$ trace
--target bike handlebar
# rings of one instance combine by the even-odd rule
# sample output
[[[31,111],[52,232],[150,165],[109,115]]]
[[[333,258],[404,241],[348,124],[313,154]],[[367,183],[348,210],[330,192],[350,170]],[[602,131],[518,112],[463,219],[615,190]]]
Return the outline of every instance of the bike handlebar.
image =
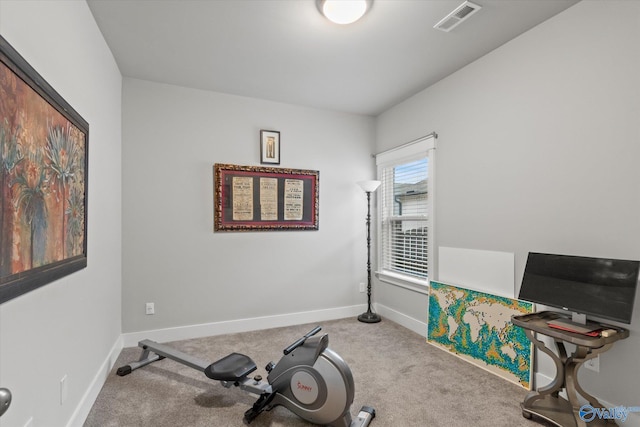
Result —
[[[322,327],[318,326],[312,330],[289,346],[283,350],[284,355],[287,355],[300,346],[306,341],[306,339],[316,334],[321,331]]]

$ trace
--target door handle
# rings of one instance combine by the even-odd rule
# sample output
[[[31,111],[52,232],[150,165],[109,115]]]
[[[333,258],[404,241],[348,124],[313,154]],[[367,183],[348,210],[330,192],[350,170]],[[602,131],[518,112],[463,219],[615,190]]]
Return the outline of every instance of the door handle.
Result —
[[[4,388],[0,388],[0,417],[7,411],[11,403],[12,396],[10,391],[8,389]]]

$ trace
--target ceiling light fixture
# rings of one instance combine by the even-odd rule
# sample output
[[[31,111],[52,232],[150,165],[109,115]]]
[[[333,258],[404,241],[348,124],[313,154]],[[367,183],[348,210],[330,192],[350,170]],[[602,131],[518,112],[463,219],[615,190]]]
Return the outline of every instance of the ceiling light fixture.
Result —
[[[372,0],[316,0],[316,4],[322,15],[334,23],[344,25],[353,23],[360,19],[371,7]]]

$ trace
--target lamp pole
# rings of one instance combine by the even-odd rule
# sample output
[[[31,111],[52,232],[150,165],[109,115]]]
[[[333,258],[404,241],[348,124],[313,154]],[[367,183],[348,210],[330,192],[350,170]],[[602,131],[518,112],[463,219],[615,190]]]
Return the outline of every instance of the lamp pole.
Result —
[[[381,317],[372,311],[371,292],[372,288],[371,269],[371,238],[370,234],[371,214],[371,193],[376,190],[380,183],[379,181],[367,181],[359,183],[361,187],[365,190],[367,197],[367,215],[366,219],[367,239],[367,289],[368,307],[366,312],[358,316],[358,320],[365,323],[376,323],[381,321]]]

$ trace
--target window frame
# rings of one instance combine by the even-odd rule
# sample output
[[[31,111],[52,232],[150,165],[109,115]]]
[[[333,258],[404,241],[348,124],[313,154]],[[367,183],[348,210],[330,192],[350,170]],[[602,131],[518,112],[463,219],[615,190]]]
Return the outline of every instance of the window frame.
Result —
[[[378,214],[376,219],[377,231],[376,239],[377,265],[376,276],[380,281],[428,295],[429,281],[434,275],[435,220],[434,212],[435,198],[434,184],[435,170],[435,152],[437,135],[433,133],[376,155],[377,179],[383,182],[378,192],[377,203]],[[385,249],[383,245],[383,187],[385,183],[383,179],[383,169],[411,162],[427,157],[427,190],[428,194],[427,205],[427,278],[421,279],[409,274],[404,274],[394,271],[383,269],[383,253]]]

